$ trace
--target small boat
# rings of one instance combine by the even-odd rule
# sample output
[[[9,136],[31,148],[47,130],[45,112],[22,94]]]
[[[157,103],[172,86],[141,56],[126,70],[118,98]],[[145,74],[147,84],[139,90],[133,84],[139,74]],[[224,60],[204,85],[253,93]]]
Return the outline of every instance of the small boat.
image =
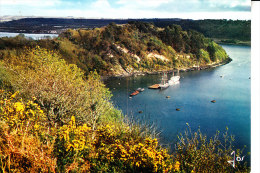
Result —
[[[134,92],[130,94],[130,96],[134,96],[139,94],[139,90],[138,92],[137,90],[135,91]]]
[[[159,84],[155,84],[148,87],[150,89],[159,89]]]
[[[168,81],[167,77],[167,73],[164,73],[162,77],[161,84],[159,84],[159,88],[161,89],[165,89],[169,87],[169,83],[166,81]]]
[[[174,72],[173,71],[173,75],[168,82],[169,85],[173,85],[179,83],[180,77],[178,73],[178,75],[174,76]],[[177,72],[179,73],[179,71]]]
[[[137,91],[142,92],[146,89],[143,88],[138,88]]]

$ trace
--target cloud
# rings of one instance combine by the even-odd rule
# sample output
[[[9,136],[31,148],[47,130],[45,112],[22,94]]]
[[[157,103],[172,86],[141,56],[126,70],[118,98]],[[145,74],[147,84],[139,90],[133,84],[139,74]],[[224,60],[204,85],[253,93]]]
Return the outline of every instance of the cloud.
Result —
[[[200,19],[207,18],[212,19],[216,18],[221,19],[250,19],[250,0],[4,0],[6,1],[0,0],[1,15],[17,15],[32,16],[30,15],[39,16],[56,16],[60,17],[65,16],[70,16],[90,18],[181,18]]]
[[[112,8],[107,0],[98,0],[94,2],[91,4],[91,7],[97,10],[103,9],[106,8]]]
[[[126,0],[117,0],[119,1],[115,2],[123,7],[141,8],[145,8],[143,9],[150,8],[154,8],[160,6],[160,5],[169,3],[172,0],[130,0],[132,1]]]
[[[0,3],[1,6],[17,6],[38,7],[55,6],[60,4],[63,2],[60,0],[1,0]]]
[[[157,9],[158,10],[163,10],[175,12],[218,12],[223,11],[221,12],[227,11],[225,12],[238,11],[250,11],[250,4],[251,6],[250,0],[180,0],[173,0],[169,2],[170,3],[160,5]]]

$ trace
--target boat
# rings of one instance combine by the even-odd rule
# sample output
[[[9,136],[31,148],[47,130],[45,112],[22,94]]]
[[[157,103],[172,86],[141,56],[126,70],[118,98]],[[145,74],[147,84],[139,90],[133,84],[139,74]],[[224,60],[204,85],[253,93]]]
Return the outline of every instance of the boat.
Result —
[[[173,85],[179,83],[180,77],[179,75],[174,76],[174,72],[173,71],[173,75],[168,82],[169,85]]]
[[[148,87],[150,89],[159,89],[159,84],[155,84]]]
[[[165,89],[169,87],[169,82],[168,84],[167,80],[168,82],[167,73],[164,73],[162,77],[161,84],[159,84],[159,88],[161,89]]]
[[[138,88],[137,91],[142,92],[146,89],[143,88]]]
[[[139,94],[139,91],[135,90],[134,92],[130,94],[130,96],[134,96]]]

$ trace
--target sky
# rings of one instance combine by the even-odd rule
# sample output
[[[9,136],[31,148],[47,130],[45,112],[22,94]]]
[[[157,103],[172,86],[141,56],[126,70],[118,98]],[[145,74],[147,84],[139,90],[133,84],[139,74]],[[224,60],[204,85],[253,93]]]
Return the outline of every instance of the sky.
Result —
[[[251,0],[0,0],[0,16],[10,15],[13,16],[35,16],[58,17],[66,17],[70,16],[72,17],[95,18],[173,18],[196,19],[231,19],[235,20],[237,19],[246,20],[251,19]]]

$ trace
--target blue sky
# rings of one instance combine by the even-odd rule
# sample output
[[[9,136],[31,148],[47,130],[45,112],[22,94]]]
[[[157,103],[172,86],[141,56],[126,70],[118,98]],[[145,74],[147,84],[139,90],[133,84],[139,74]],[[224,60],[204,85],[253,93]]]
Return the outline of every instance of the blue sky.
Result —
[[[251,9],[251,0],[0,0],[0,16],[8,15],[17,16],[15,15],[30,16],[40,16],[63,17],[71,16],[75,17],[94,18],[178,18],[201,19],[250,19],[251,15],[250,11]]]

